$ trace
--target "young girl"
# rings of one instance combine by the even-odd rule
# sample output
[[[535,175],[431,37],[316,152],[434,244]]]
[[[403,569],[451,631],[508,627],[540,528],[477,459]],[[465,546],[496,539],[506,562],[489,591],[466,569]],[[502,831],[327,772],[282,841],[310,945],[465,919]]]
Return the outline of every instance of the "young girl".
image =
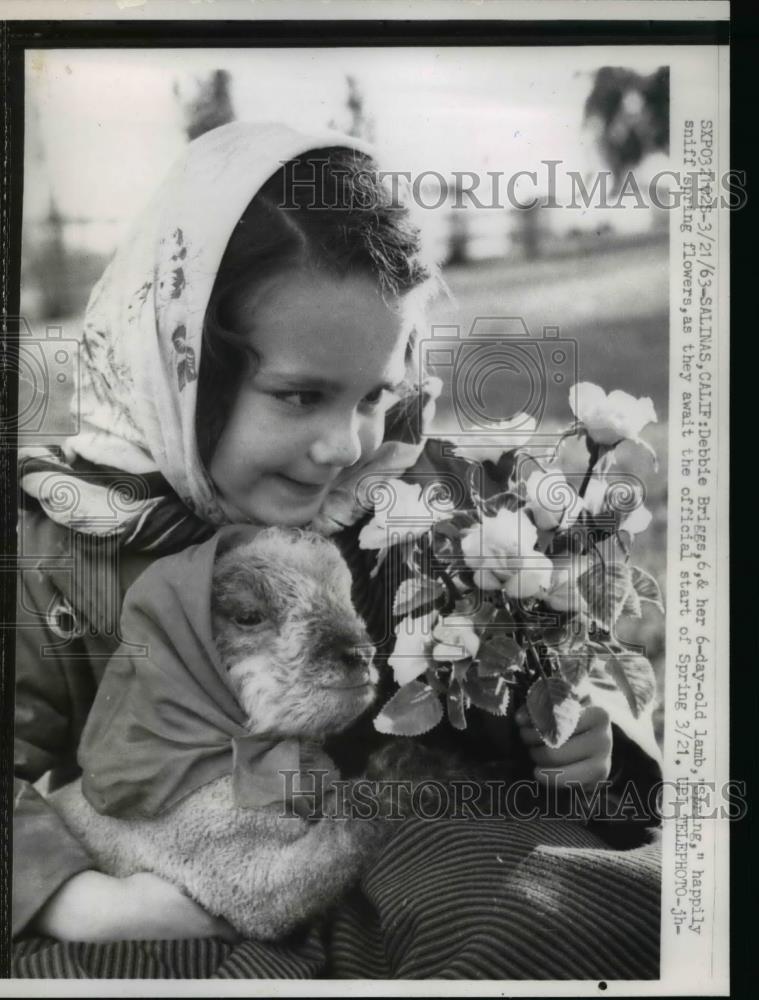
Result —
[[[369,583],[373,556],[356,546],[364,510],[356,501],[356,485],[364,474],[415,475],[431,461],[419,421],[431,418],[435,386],[420,379],[413,349],[424,303],[436,282],[408,212],[379,181],[368,149],[343,135],[305,136],[283,126],[231,124],[193,141],[114,258],[90,298],[85,321],[76,407],[81,429],[62,449],[33,448],[20,455],[19,614],[16,667],[16,775],[13,904],[16,975],[436,977],[475,978],[643,977],[657,975],[659,882],[655,847],[615,852],[583,823],[489,820],[430,824],[408,819],[361,886],[321,923],[277,947],[242,941],[170,884],[145,872],[120,881],[93,870],[89,856],[32,784],[48,771],[53,787],[75,775],[78,741],[105,665],[120,643],[119,611],[125,590],[153,560],[204,540],[223,524],[306,525],[334,537],[352,568],[356,604],[379,640],[384,634],[384,595]],[[518,719],[525,758],[539,775],[552,767],[589,788],[607,777],[636,777],[642,798],[658,776],[656,765],[596,708],[587,708],[575,735],[557,752],[542,747],[525,719]],[[493,724],[479,734],[479,756],[497,757],[507,737]],[[347,754],[360,759],[364,749],[354,741]],[[564,848],[561,863],[546,845]]]

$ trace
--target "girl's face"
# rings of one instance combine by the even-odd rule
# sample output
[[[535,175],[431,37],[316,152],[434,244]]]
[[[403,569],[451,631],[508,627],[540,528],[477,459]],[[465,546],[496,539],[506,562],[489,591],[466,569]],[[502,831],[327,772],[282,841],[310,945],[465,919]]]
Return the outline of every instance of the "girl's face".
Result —
[[[302,525],[314,518],[341,471],[374,455],[382,442],[386,409],[398,398],[392,392],[404,377],[407,336],[399,299],[382,298],[369,277],[334,278],[299,270],[274,278],[263,287],[240,297],[231,318],[237,331],[243,333],[254,356],[249,372],[245,375],[208,468],[225,510],[232,521],[248,520],[267,525]]]

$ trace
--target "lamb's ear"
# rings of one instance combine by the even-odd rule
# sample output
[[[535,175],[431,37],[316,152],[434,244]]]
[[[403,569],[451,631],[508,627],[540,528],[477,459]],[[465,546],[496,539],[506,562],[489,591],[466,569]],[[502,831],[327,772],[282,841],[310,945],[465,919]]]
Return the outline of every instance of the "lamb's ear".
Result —
[[[251,534],[228,529],[220,534],[217,544],[213,569],[212,590],[212,607],[229,614],[251,591],[260,561],[255,556]]]
[[[266,570],[254,559],[246,558],[244,549],[237,548],[220,557],[214,568],[212,592],[212,606],[213,610],[227,617],[232,617],[255,606],[265,611],[268,617],[274,617],[274,603],[271,590],[266,579]]]

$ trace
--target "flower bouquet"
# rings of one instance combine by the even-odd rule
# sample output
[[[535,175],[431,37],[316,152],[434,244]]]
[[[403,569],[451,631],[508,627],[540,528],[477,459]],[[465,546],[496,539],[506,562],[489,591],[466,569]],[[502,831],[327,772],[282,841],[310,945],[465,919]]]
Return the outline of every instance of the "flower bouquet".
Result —
[[[403,578],[392,599],[395,645],[389,659],[398,688],[373,722],[382,733],[415,737],[431,729],[447,715],[451,726],[464,730],[470,705],[504,718],[524,705],[546,745],[557,749],[572,735],[584,704],[592,702],[594,690],[620,689],[635,719],[652,704],[655,693],[655,674],[646,656],[616,639],[616,624],[622,615],[641,616],[641,602],[650,602],[664,611],[656,579],[632,562],[632,539],[647,528],[652,516],[643,503],[645,489],[638,478],[612,474],[617,446],[628,439],[654,452],[639,436],[643,426],[657,419],[651,401],[616,391],[608,394],[592,383],[579,383],[569,393],[575,420],[560,436],[547,461],[535,454],[535,421],[523,414],[491,427],[487,435],[469,438],[452,453],[465,462],[467,507],[459,510],[445,481],[420,485],[393,479],[388,485],[394,500],[391,510],[377,511],[358,537],[362,548],[378,550],[376,573],[391,551],[403,567]],[[587,448],[587,468],[574,486],[556,459],[569,437],[583,438]],[[502,489],[485,496],[479,486],[484,469],[506,471]]]

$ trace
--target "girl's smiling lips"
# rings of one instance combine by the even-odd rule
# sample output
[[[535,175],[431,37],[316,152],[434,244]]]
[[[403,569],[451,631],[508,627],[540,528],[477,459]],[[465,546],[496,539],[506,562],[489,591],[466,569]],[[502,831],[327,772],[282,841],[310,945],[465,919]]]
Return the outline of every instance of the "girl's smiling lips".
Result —
[[[305,496],[317,496],[330,486],[332,479],[314,483],[296,480],[289,477],[284,474],[280,473],[276,475],[288,488],[295,492],[298,492]]]

